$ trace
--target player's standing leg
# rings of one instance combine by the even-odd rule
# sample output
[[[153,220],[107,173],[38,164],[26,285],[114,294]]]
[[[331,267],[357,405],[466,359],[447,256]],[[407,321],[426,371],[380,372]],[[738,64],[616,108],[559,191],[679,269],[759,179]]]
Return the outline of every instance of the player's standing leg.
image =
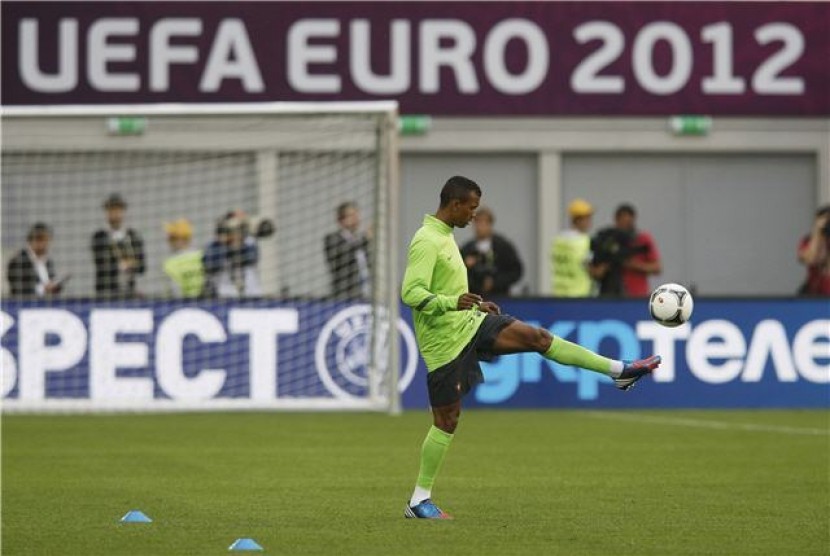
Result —
[[[431,491],[437,474],[440,469],[454,435],[461,412],[461,401],[459,400],[449,405],[432,408],[434,422],[425,439],[422,446],[419,472],[414,491],[405,512],[406,517],[450,519],[450,516],[438,508],[431,500]]]

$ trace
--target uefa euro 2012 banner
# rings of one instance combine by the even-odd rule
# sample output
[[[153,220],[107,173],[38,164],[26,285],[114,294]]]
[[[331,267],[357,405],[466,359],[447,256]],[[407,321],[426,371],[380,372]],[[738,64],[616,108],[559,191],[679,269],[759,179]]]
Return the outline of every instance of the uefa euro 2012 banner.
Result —
[[[2,395],[4,408],[142,409],[303,407],[303,399],[332,400],[330,407],[349,407],[349,401],[366,394],[366,371],[370,314],[368,306],[314,301],[287,303],[263,301],[234,303],[124,302],[117,305],[77,301],[51,304],[4,301],[2,305]],[[562,300],[506,300],[502,310],[548,329],[553,333],[613,357],[633,359],[657,352],[665,361],[652,380],[644,380],[632,392],[620,393],[605,376],[551,363],[535,354],[509,355],[483,365],[486,381],[467,396],[466,405],[484,407],[637,407],[827,407],[830,400],[830,311],[825,300],[697,300],[693,322],[678,328],[664,328],[649,319],[644,301]],[[418,356],[408,308],[403,308],[398,328],[401,356],[400,383],[404,408],[426,408],[425,369]]]
[[[97,103],[301,101],[398,99],[403,114],[466,115],[672,115],[679,114],[793,116],[830,115],[830,96],[826,76],[830,47],[827,2],[524,2],[520,1],[474,2],[87,2],[2,2],[2,91],[4,104],[93,104]]]

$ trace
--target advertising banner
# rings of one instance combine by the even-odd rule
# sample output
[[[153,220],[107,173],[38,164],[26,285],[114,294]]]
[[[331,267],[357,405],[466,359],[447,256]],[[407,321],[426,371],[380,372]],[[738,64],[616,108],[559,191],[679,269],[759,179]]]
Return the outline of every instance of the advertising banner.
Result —
[[[367,372],[372,316],[371,306],[328,301],[283,303],[266,301],[208,302],[197,303],[136,301],[106,303],[83,301],[49,303],[4,301],[0,318],[2,337],[2,394],[6,407],[44,408],[70,406],[66,401],[77,400],[76,406],[106,409],[176,409],[267,408],[326,409],[368,407],[369,388]],[[406,390],[416,373],[417,348],[410,328],[403,320],[397,325],[401,340],[400,390]]]
[[[313,101],[398,99],[403,113],[445,115],[738,115],[825,116],[830,114],[830,4],[818,2],[501,2],[3,2],[2,9],[2,97],[5,105],[188,102]]]
[[[368,332],[371,318],[368,306],[326,302],[132,302],[109,304],[90,302],[43,303],[3,301],[0,319],[2,338],[2,395],[4,407],[49,408],[72,401],[77,409],[276,408],[315,408],[303,400],[329,400],[325,408],[350,407],[367,395]],[[697,300],[693,322],[678,328],[665,328],[649,320],[643,301],[559,300],[507,300],[502,310],[549,330],[554,334],[614,358],[635,359],[655,352],[664,358],[660,370],[628,392],[619,392],[606,376],[554,364],[535,354],[510,355],[482,365],[487,380],[464,399],[467,407],[536,408],[791,407],[828,407],[830,403],[830,308],[825,300]],[[400,383],[404,408],[427,409],[426,370],[419,358],[407,308],[398,327],[401,348]]]
[[[663,362],[652,378],[643,380],[629,392],[619,392],[608,377],[559,365],[532,354],[500,357],[498,361],[482,365],[487,380],[469,398],[468,406],[531,407],[635,408],[830,407],[830,304],[820,300],[715,300],[697,299],[691,323],[675,328],[663,327],[650,319],[644,301],[511,301],[503,304],[502,310],[544,327],[554,334],[611,357],[632,360],[655,354],[662,356]]]

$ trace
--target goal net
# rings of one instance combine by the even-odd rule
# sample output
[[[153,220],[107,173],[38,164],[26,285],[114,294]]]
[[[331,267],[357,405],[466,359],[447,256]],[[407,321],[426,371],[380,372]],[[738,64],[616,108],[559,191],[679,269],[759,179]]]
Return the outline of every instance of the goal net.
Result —
[[[412,336],[408,327],[399,320],[396,252],[397,198],[397,108],[394,102],[366,103],[276,103],[233,105],[155,105],[3,108],[2,116],[2,404],[5,411],[79,410],[342,409],[398,410],[399,391],[415,369],[400,369],[399,338]]]

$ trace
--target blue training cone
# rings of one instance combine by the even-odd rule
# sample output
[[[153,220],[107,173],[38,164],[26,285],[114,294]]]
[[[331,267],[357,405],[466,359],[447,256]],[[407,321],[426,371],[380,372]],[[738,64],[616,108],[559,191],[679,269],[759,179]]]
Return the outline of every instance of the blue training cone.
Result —
[[[151,523],[152,519],[142,512],[138,510],[131,510],[119,520],[123,523]]]
[[[265,549],[252,539],[248,538],[239,538],[229,547],[229,551],[261,551]]]

